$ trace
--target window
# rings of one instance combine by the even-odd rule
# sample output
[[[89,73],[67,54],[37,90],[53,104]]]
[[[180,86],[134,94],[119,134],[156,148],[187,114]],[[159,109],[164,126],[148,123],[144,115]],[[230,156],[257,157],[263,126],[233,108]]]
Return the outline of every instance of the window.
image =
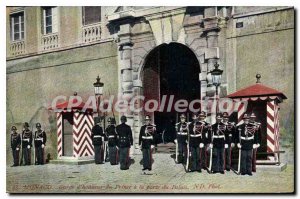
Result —
[[[46,34],[54,33],[58,32],[57,13],[57,7],[43,7],[43,33]]]
[[[20,40],[24,39],[24,12],[19,12],[21,13],[18,13],[10,15],[11,29],[11,37],[12,41]]]
[[[83,25],[87,25],[100,22],[101,20],[101,6],[86,6],[84,7],[83,8]]]

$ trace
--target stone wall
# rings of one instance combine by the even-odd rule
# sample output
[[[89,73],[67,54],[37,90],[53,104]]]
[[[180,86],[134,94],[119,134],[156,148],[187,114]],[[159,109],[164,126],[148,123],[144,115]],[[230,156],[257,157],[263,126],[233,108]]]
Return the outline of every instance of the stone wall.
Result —
[[[107,42],[86,47],[72,49],[64,51],[56,52],[20,59],[12,60],[7,62],[7,94],[6,98],[7,104],[7,119],[6,123],[7,127],[7,163],[11,165],[10,138],[10,129],[11,125],[16,125],[19,133],[21,131],[23,122],[29,122],[32,126],[37,122],[41,122],[43,128],[46,132],[49,139],[46,146],[46,154],[50,153],[52,158],[55,158],[57,154],[56,149],[57,136],[56,135],[56,121],[55,114],[47,109],[51,104],[53,98],[59,95],[64,95],[68,97],[76,91],[84,99],[91,95],[94,95],[94,89],[93,84],[96,80],[97,75],[100,74],[101,81],[105,83],[104,88],[104,96],[112,95],[117,95],[118,91],[118,77],[114,74],[117,74],[117,48],[115,42]]]

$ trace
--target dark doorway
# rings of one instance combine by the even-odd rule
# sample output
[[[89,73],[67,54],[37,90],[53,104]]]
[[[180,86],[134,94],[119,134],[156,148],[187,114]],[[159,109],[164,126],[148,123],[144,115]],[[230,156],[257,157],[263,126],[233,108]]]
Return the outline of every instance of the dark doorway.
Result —
[[[170,112],[167,112],[167,104],[164,110],[159,110],[152,112],[144,112],[154,117],[154,121],[157,126],[157,129],[161,136],[164,134],[165,138],[159,140],[161,143],[163,139],[167,142],[172,142],[175,138],[175,128],[172,128],[178,120],[178,114],[174,109],[174,105],[177,100],[183,99],[190,102],[196,99],[200,99],[200,84],[199,80],[200,66],[196,56],[189,48],[184,45],[176,43],[172,43],[168,44],[162,44],[150,52],[146,59],[142,76],[143,84],[143,93],[145,97],[145,101],[152,99],[157,100],[161,104],[162,97],[166,94],[168,102],[172,94],[174,97],[172,107]]]
[[[63,130],[63,156],[67,156],[72,157],[73,155],[73,132],[72,134],[73,128],[73,113],[65,112],[67,113],[63,113]]]

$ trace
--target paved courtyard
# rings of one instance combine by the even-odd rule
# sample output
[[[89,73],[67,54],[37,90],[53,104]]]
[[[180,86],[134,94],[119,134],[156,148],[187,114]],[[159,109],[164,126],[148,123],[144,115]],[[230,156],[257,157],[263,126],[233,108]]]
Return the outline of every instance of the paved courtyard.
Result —
[[[42,166],[37,166],[7,167],[7,192],[12,193],[22,193],[26,192],[41,193],[73,192],[80,193],[95,193],[99,192],[103,193],[120,192],[153,193],[161,192],[172,193],[180,192],[191,193],[227,193],[232,192],[257,193],[261,192],[266,193],[280,193],[293,192],[294,188],[294,166],[291,164],[287,166],[287,169],[281,172],[259,170],[252,176],[242,176],[236,175],[231,171],[224,174],[208,174],[205,170],[201,173],[186,173],[182,165],[175,164],[170,154],[154,154],[153,170],[145,174],[141,170],[141,155],[135,155],[131,166],[129,170],[121,171],[118,165],[112,166],[108,163],[101,165],[90,164],[84,165],[61,165],[49,164]]]

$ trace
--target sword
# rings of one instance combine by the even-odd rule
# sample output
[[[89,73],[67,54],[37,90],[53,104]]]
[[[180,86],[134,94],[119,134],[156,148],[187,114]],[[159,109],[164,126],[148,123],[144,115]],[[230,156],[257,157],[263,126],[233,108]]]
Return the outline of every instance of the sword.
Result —
[[[239,154],[238,167],[238,174],[240,174],[240,170],[241,164],[240,166],[241,162],[241,148],[239,148]],[[239,129],[239,142],[241,145],[241,130],[239,127],[238,131]]]
[[[175,156],[176,154],[175,160],[177,164],[178,162],[178,139],[176,142],[176,151]]]
[[[210,156],[209,169],[210,174],[212,171],[212,159],[213,147],[211,147],[210,150]],[[213,145],[213,131],[212,129],[211,136],[211,142]]]
[[[189,144],[189,136],[188,134],[188,139],[187,152],[187,159],[186,168],[186,172],[189,172],[189,161],[190,157]]]

